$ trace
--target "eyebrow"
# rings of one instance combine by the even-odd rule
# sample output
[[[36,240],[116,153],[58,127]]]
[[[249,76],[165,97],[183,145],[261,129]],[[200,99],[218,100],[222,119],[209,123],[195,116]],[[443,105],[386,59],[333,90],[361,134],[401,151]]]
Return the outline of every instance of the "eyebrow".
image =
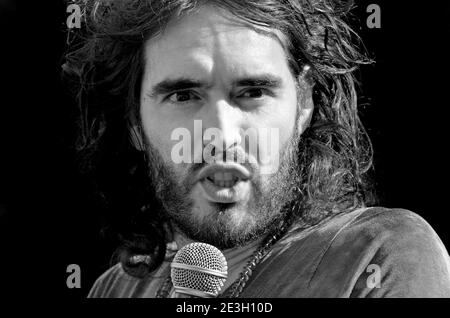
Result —
[[[153,98],[159,95],[167,94],[175,91],[179,91],[193,88],[208,87],[209,85],[205,82],[187,78],[181,78],[177,79],[170,79],[164,80],[155,85],[147,94],[149,97]]]
[[[235,80],[234,86],[242,86],[259,87],[261,86],[269,88],[278,88],[282,87],[283,82],[282,78],[271,74],[261,74],[263,75],[259,75],[248,77],[243,78],[236,81]]]
[[[154,98],[160,95],[168,94],[173,92],[185,90],[195,88],[207,88],[213,86],[206,82],[188,78],[180,78],[178,79],[168,79],[164,80],[153,86],[153,87],[147,94],[150,98]],[[245,86],[252,87],[265,87],[270,88],[277,89],[282,87],[283,81],[281,77],[276,76],[272,74],[259,74],[261,75],[249,76],[238,79],[233,82],[233,86],[241,87]]]

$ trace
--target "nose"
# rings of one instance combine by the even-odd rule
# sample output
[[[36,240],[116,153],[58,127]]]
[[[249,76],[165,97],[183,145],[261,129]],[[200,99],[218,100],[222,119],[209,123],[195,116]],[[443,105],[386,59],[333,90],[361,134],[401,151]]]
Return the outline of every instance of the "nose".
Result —
[[[232,105],[224,98],[219,98],[210,102],[205,112],[203,118],[203,143],[204,147],[210,146],[209,147],[213,148],[211,153],[214,157],[218,153],[222,152],[225,153],[227,149],[232,148],[241,144],[241,134],[240,134],[243,121],[242,111],[239,108]]]

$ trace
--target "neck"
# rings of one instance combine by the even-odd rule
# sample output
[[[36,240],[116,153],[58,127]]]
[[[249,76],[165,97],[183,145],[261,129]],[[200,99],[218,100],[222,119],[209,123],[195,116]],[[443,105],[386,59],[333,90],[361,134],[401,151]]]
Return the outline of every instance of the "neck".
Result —
[[[234,247],[223,251],[225,257],[227,261],[228,269],[228,277],[222,289],[224,291],[239,278],[241,273],[247,264],[247,263],[252,257],[254,253],[258,248],[262,242],[263,238],[259,238],[243,246]]]

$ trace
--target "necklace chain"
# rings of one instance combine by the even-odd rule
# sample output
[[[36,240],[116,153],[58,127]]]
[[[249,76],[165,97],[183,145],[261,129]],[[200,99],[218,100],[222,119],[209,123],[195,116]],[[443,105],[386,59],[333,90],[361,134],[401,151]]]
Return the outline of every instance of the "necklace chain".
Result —
[[[268,253],[273,245],[285,234],[292,222],[293,217],[296,215],[295,210],[298,206],[295,202],[287,216],[287,218],[277,230],[274,234],[270,234],[263,242],[259,248],[254,252],[252,258],[247,263],[244,269],[240,274],[240,277],[226,290],[224,294],[219,297],[223,298],[238,298],[246,286],[255,269],[262,260]],[[167,298],[173,286],[170,273],[156,294],[156,298]]]
[[[254,253],[252,259],[249,260],[245,268],[241,273],[237,281],[232,284],[222,296],[224,298],[236,298],[240,295],[247,284],[255,269],[262,259],[267,255],[271,248],[279,239],[285,232],[287,228],[286,223],[283,223],[281,229],[275,234],[269,236],[265,243],[263,243],[259,249]]]

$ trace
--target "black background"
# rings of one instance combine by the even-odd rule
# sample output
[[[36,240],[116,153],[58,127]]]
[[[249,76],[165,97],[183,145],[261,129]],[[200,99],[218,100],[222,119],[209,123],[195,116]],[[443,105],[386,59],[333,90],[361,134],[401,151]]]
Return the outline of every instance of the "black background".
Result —
[[[60,81],[60,69],[66,36],[66,4],[62,1],[25,1],[20,5],[15,1],[0,0],[0,238],[1,290],[11,295],[30,295],[48,298],[84,298],[95,278],[108,267],[110,249],[100,240],[98,209],[86,181],[78,172],[75,163],[76,156],[72,147],[75,136],[75,106],[65,93]],[[410,1],[356,1],[357,8],[354,12],[360,19],[360,27],[356,27],[370,53],[377,61],[375,65],[364,67],[361,74],[362,87],[361,102],[366,104],[362,117],[372,139],[375,152],[376,179],[382,206],[407,208],[424,217],[436,231],[446,246],[450,248],[450,234],[447,229],[448,165],[447,145],[449,79],[449,3],[443,0],[441,5],[414,4]],[[82,289],[67,289],[66,284],[66,267],[70,264],[81,265]],[[366,8],[371,2],[381,6],[381,29],[369,29],[366,25]]]

